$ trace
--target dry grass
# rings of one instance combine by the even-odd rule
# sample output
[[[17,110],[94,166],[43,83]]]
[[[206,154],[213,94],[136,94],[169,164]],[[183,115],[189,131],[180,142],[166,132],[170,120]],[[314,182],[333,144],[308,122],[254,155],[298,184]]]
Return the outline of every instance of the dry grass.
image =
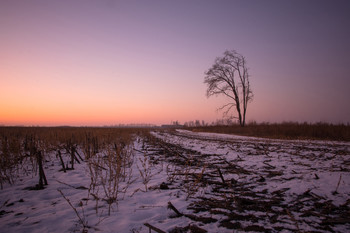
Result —
[[[333,125],[335,124],[321,123],[312,124],[306,123],[286,122],[278,124],[262,123],[261,124],[251,123],[243,127],[238,126],[240,125],[222,126],[189,127],[188,129],[199,132],[210,132],[232,134],[247,136],[263,137],[267,138],[288,139],[302,139],[325,140],[346,141],[350,141],[350,125],[341,124]]]
[[[44,185],[48,185],[43,168],[44,161],[51,163],[57,159],[62,165],[62,172],[69,172],[74,169],[74,162],[78,163],[85,162],[88,166],[90,178],[90,184],[88,188],[88,197],[84,199],[87,205],[88,200],[95,201],[96,216],[103,217],[104,211],[99,211],[100,207],[108,206],[108,216],[115,207],[118,208],[118,200],[122,200],[127,190],[132,182],[132,165],[134,161],[133,145],[136,135],[149,134],[149,129],[137,128],[99,128],[77,127],[0,127],[0,190],[5,183],[14,184],[23,171],[27,174],[37,175],[39,170],[39,184],[34,187],[27,187],[31,190],[45,189]],[[78,211],[74,204],[66,197],[62,191],[58,190],[74,211],[78,218],[78,222],[82,227],[82,232],[87,232],[87,228],[91,228],[86,221],[84,213],[83,202],[79,202],[82,211]]]
[[[0,188],[2,188],[4,183],[14,184],[18,173],[25,171],[37,171],[36,152],[41,154],[44,161],[46,156],[51,152],[57,153],[61,150],[71,153],[71,167],[73,170],[74,154],[77,148],[81,148],[85,156],[85,160],[88,160],[99,152],[106,151],[107,148],[115,147],[117,145],[122,145],[126,146],[131,144],[136,133],[141,133],[149,129],[135,128],[102,128],[80,127],[0,127]]]

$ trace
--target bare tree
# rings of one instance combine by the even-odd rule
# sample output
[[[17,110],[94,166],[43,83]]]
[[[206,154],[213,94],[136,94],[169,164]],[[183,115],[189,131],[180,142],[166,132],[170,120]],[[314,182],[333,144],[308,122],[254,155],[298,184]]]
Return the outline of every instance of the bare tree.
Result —
[[[246,62],[247,64],[245,57],[238,53],[234,50],[228,50],[224,52],[224,56],[216,58],[215,62],[209,70],[205,72],[205,79],[204,81],[207,85],[207,97],[214,95],[222,94],[226,96],[230,99],[229,103],[222,106],[219,110],[227,109],[223,114],[227,116],[232,108],[235,107],[238,113],[238,117],[239,122],[242,127],[245,125],[245,120],[248,103],[252,100],[253,96],[249,80],[248,67],[247,69]]]

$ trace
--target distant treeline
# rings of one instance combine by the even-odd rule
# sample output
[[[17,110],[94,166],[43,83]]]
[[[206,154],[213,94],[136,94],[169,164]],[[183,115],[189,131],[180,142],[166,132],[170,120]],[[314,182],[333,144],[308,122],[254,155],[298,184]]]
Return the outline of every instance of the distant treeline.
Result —
[[[287,122],[279,123],[257,123],[253,122],[248,124],[244,127],[241,127],[239,124],[223,125],[199,126],[195,127],[185,127],[188,129],[199,132],[210,132],[232,134],[247,136],[263,137],[267,138],[288,139],[303,139],[326,140],[346,141],[350,141],[350,124],[335,124],[323,123],[323,122],[311,124],[309,123]]]

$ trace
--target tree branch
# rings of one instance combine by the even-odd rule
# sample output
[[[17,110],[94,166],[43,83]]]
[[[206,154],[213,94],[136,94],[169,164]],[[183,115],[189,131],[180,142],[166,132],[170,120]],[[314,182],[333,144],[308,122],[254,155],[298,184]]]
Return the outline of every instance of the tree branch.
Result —
[[[227,115],[233,107],[236,107],[240,124],[244,127],[247,106],[249,101],[252,101],[253,95],[250,85],[249,80],[248,68],[246,66],[246,62],[245,57],[238,53],[234,50],[228,50],[224,52],[224,56],[216,58],[214,63],[210,69],[205,72],[205,79],[204,81],[207,85],[207,97],[214,95],[222,94],[227,97],[233,100],[235,102],[224,105],[219,110],[227,109],[224,113],[224,115]]]

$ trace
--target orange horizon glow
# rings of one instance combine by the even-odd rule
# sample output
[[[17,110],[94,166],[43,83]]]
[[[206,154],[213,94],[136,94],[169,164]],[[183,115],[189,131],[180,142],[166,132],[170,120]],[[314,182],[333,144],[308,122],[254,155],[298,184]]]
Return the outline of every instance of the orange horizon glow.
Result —
[[[272,1],[274,6],[260,2],[232,1],[218,3],[214,1],[203,1],[199,6],[197,2],[167,1],[132,2],[126,1],[52,1],[36,0],[32,1],[0,1],[0,125],[49,126],[67,125],[76,126],[96,126],[140,123],[162,125],[177,121],[181,123],[198,120],[210,123],[222,118],[222,112],[215,111],[229,100],[224,97],[212,97],[207,99],[205,95],[204,72],[210,68],[216,58],[228,49],[235,49],[247,58],[254,99],[248,106],[246,122],[279,122],[284,121],[350,123],[349,90],[350,83],[348,66],[350,59],[348,55],[350,36],[348,22],[350,22],[348,11],[350,4],[326,2],[313,3]]]
[[[168,124],[172,121],[179,121],[182,123],[193,120],[209,120],[202,116],[211,116],[213,119],[220,118],[220,114],[215,112],[215,107],[213,101],[203,98],[202,102],[212,103],[212,106],[199,103],[188,103],[182,100],[169,100],[165,97],[161,100],[156,101],[152,98],[136,96],[128,96],[128,101],[119,100],[118,96],[101,97],[95,96],[83,95],[86,100],[72,94],[66,93],[66,97],[62,96],[58,99],[48,93],[55,90],[38,91],[32,90],[27,86],[26,92],[23,90],[15,95],[8,95],[8,101],[0,103],[0,125],[19,125],[30,126],[34,125],[45,126],[56,126],[60,125],[81,126],[96,126],[126,124],[156,124],[154,125]],[[200,108],[197,106],[205,106],[205,108]],[[4,91],[3,95],[7,95]],[[27,94],[31,92],[35,94]],[[102,93],[97,94],[102,96]],[[72,91],[77,92],[78,90]]]

